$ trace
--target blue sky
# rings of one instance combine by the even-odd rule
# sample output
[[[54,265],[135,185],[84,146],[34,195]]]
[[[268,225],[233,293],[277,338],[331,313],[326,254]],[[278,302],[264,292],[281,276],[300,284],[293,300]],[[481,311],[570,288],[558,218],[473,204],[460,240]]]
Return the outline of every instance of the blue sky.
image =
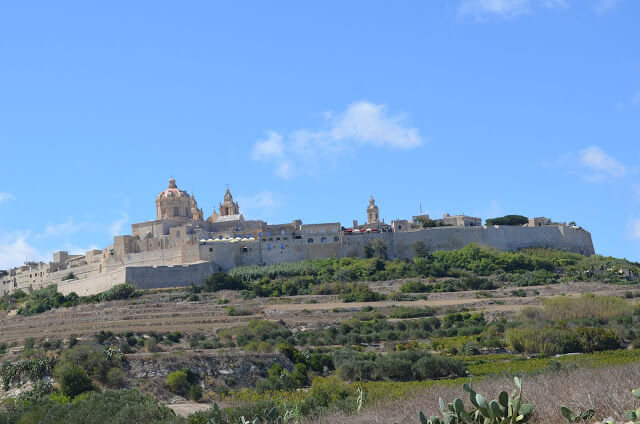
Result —
[[[53,250],[66,249],[77,252],[110,244],[113,234],[129,233],[131,223],[155,218],[154,200],[172,174],[180,187],[194,193],[206,216],[218,205],[228,183],[246,217],[277,223],[299,219],[315,222],[364,220],[369,196],[374,194],[384,219],[406,218],[422,210],[438,218],[443,213],[464,213],[486,218],[509,213],[549,217],[557,221],[575,221],[591,232],[597,253],[640,260],[640,27],[640,2],[628,0],[453,0],[402,2],[226,2],[2,2],[0,8],[0,269],[48,257]]]

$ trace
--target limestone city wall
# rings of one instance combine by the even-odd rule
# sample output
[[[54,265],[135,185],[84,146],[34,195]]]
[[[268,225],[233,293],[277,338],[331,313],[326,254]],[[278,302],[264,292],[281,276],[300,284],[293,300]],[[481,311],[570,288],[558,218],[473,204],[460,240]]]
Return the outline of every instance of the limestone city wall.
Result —
[[[104,270],[98,262],[53,273],[47,280],[58,285],[60,292],[67,294],[73,291],[80,295],[87,295],[102,292],[117,284],[128,282],[142,289],[163,287],[184,286],[193,283],[200,284],[214,272],[244,265],[262,265],[311,259],[352,256],[365,257],[364,247],[371,239],[382,239],[387,243],[387,255],[392,258],[413,258],[413,242],[422,241],[430,251],[459,249],[470,243],[489,246],[502,250],[514,250],[531,247],[546,247],[589,255],[594,253],[593,245],[590,234],[586,231],[562,225],[537,227],[492,226],[488,227],[440,227],[410,232],[368,233],[353,235],[342,235],[336,243],[333,234],[328,238],[319,235],[305,236],[300,239],[244,242],[217,242],[205,244],[188,245],[177,248],[127,254],[107,261],[108,265]],[[67,281],[60,281],[70,270],[79,279]]]

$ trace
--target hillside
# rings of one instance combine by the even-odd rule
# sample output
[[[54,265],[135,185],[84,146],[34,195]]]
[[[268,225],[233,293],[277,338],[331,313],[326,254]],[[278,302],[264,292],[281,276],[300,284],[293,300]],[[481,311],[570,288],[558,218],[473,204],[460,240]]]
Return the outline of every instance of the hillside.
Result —
[[[147,413],[157,422],[209,423],[214,416],[218,422],[238,423],[241,416],[275,423],[265,411],[294,423],[307,418],[319,422],[342,422],[348,414],[357,422],[398,422],[393,408],[401,408],[407,422],[418,422],[418,409],[435,412],[439,392],[448,401],[463,395],[457,386],[472,376],[493,399],[497,389],[512,390],[504,375],[524,376],[524,397],[527,402],[543,398],[529,395],[534,387],[563,379],[577,388],[588,374],[605,375],[609,370],[631,376],[619,388],[621,394],[639,384],[640,310],[635,301],[639,294],[640,264],[620,259],[540,249],[506,252],[470,245],[458,251],[429,253],[423,252],[412,261],[384,259],[384,252],[373,252],[368,259],[347,258],[318,260],[261,267],[235,268],[227,274],[213,274],[202,287],[139,291],[125,285],[93,297],[63,296],[53,287],[2,299],[0,323],[1,378],[4,384],[3,398],[16,397],[38,399],[38,413],[55,412],[69,423],[85,402],[115,404],[134,401],[141,392],[165,403],[184,415],[203,410],[184,419],[149,404]],[[557,398],[558,404],[535,409],[531,422],[562,422],[559,401],[584,409],[593,393],[582,391],[571,399]],[[19,401],[19,408],[7,398],[0,407],[0,422],[12,423],[32,412],[33,405]],[[619,416],[634,400],[629,395],[622,403],[597,404],[596,417]],[[64,403],[76,395],[79,400],[71,404]],[[215,401],[220,410],[209,409]]]

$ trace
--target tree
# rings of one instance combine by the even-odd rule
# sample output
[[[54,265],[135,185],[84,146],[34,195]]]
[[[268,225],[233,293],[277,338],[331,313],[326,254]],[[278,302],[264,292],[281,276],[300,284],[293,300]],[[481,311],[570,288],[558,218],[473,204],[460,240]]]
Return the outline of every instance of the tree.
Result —
[[[520,215],[505,215],[505,216],[488,219],[486,221],[486,225],[494,225],[515,226],[520,226],[528,223],[530,221],[527,217]]]
[[[171,391],[174,393],[182,395],[186,394],[189,387],[188,377],[186,372],[179,370],[173,372],[168,375],[167,379],[167,383]]]
[[[365,257],[370,258],[374,256],[383,259],[387,259],[387,244],[382,240],[377,238],[371,240],[366,243],[364,247]]]
[[[221,290],[241,290],[245,288],[245,286],[240,279],[230,276],[222,272],[216,272],[206,279],[204,285],[204,291],[209,292],[213,292]]]
[[[76,365],[68,365],[61,370],[59,376],[62,392],[69,397],[74,397],[82,393],[92,390],[92,381],[84,369]]]
[[[429,251],[425,243],[421,241],[417,241],[411,245],[415,256],[418,257],[426,257],[429,255]]]

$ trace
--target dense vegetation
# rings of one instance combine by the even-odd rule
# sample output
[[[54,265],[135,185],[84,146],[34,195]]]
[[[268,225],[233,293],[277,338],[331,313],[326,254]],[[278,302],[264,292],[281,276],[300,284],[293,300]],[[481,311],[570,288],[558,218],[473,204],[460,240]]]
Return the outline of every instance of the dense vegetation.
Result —
[[[530,220],[526,217],[521,215],[508,215],[500,217],[492,218],[486,220],[486,226],[495,225],[518,226],[527,224]]]
[[[429,253],[417,246],[421,253],[411,261],[398,259],[391,261],[375,256],[367,259],[355,258],[334,258],[258,266],[237,267],[229,272],[228,276],[247,283],[246,289],[255,291],[258,296],[292,295],[317,293],[316,285],[324,283],[339,282],[379,281],[403,278],[454,278],[495,276],[497,281],[519,286],[556,283],[560,281],[582,281],[593,280],[613,283],[640,282],[640,264],[622,259],[593,255],[588,257],[574,253],[538,248],[512,252],[505,252],[470,244],[458,251],[440,251]],[[618,272],[622,269],[629,269],[635,276],[625,277]]]
[[[135,286],[126,283],[117,285],[106,291],[95,295],[81,297],[73,292],[65,296],[57,291],[57,285],[53,284],[43,288],[35,290],[29,295],[21,291],[18,291],[9,297],[9,299],[24,302],[24,305],[18,309],[18,313],[22,315],[33,315],[41,313],[54,308],[75,306],[79,304],[133,298],[136,294],[136,290]],[[12,304],[12,302],[7,301],[7,305]]]
[[[67,398],[56,396],[43,396],[39,398],[30,400],[22,400],[8,399],[0,403],[0,424],[76,424],[99,423],[122,424],[173,424],[184,423],[183,419],[176,417],[172,410],[164,406],[158,405],[157,401],[149,395],[143,395],[135,390],[109,390],[102,393],[90,392],[79,396],[71,403]]]
[[[561,296],[541,301],[541,306],[505,317],[457,308],[380,304],[345,304],[329,312],[330,321],[320,320],[310,325],[281,321],[279,315],[264,315],[273,319],[241,319],[236,326],[204,334],[194,331],[115,333],[103,328],[92,340],[26,340],[21,351],[0,343],[0,355],[20,356],[21,360],[0,364],[0,378],[7,389],[27,380],[37,381],[31,390],[17,398],[0,402],[0,423],[76,422],[93,407],[98,420],[110,410],[117,411],[104,422],[218,424],[285,422],[299,422],[304,416],[338,409],[354,414],[363,406],[381,400],[396,400],[439,380],[456,381],[462,377],[480,379],[493,374],[525,375],[584,366],[637,361],[637,351],[625,348],[640,348],[640,308],[620,297],[584,295],[579,297]],[[368,245],[368,258],[336,258],[260,267],[243,267],[210,276],[203,285],[161,292],[168,299],[210,302],[215,315],[254,315],[264,300],[242,301],[262,297],[333,295],[345,302],[449,298],[434,293],[476,290],[474,294],[457,296],[497,304],[507,296],[538,296],[540,291],[521,287],[570,281],[597,281],[620,284],[639,283],[640,264],[618,259],[540,249],[506,252],[470,245],[458,251],[430,253],[425,245],[414,245],[415,260],[386,260],[386,245]],[[220,349],[224,352],[269,352],[282,354],[276,362],[259,362],[262,372],[248,389],[241,380],[225,376],[211,383],[210,376],[196,374],[197,367],[177,369],[156,381],[153,390],[164,390],[172,397],[233,405],[201,412],[184,419],[134,390],[113,390],[133,386],[124,354],[145,352],[150,357],[162,356],[157,352],[173,350],[170,354],[181,355],[192,349]],[[2,299],[0,307],[29,315],[60,307],[140,296],[133,286],[124,285],[92,297],[62,296],[54,285],[28,294],[19,291]],[[274,299],[268,303],[316,303],[318,297],[293,299]],[[390,279],[404,279],[374,290],[365,282]],[[295,315],[318,313],[305,309]],[[130,304],[147,302],[146,298],[133,300]],[[558,358],[554,354],[577,353]],[[42,377],[53,377],[53,385]],[[510,287],[497,293],[489,290]],[[273,357],[251,354],[259,359]],[[631,300],[637,293],[627,292]]]

